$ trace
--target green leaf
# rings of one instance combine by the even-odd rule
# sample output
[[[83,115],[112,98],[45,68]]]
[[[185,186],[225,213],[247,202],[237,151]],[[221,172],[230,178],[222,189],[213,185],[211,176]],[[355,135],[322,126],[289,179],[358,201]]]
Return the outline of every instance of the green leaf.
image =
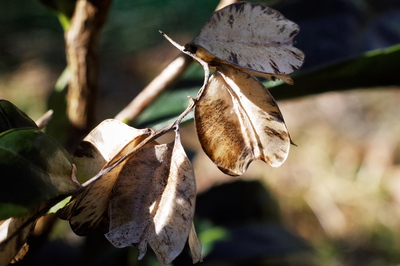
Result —
[[[368,88],[385,86],[400,85],[400,80],[398,70],[400,66],[400,44],[386,48],[370,51],[359,57],[338,62],[312,70],[303,72],[293,75],[294,85],[282,84],[271,88],[271,92],[276,100],[299,97],[331,91],[335,91],[348,90],[358,88]],[[271,83],[266,81],[265,86],[270,87]]]
[[[10,129],[17,128],[28,128],[26,127],[34,128],[38,128],[35,122],[30,118],[22,111],[15,106],[15,105],[10,102],[6,100],[0,99],[0,133]]]
[[[29,209],[42,203],[53,199],[62,195],[68,195],[78,188],[79,184],[74,181],[75,173],[72,163],[72,159],[62,146],[52,138],[37,129],[11,129],[0,134],[0,166],[2,170],[0,192],[0,220],[20,214],[23,208]],[[15,208],[10,208],[11,205],[19,206]]]
[[[49,209],[48,213],[57,213],[57,211],[63,208],[68,204],[71,199],[71,196],[67,197],[62,200],[53,206]]]
[[[0,216],[0,220],[5,218],[1,215],[3,213],[7,213],[9,214],[8,217],[13,216],[19,216],[25,214],[28,210],[28,209],[20,205],[13,204],[7,203],[0,203],[0,210],[1,210]]]
[[[65,31],[67,30],[70,24],[70,21],[73,15],[75,9],[76,1],[77,0],[38,0],[38,1],[52,11],[56,13],[62,26]]]
[[[68,139],[70,134],[69,129],[71,126],[70,122],[67,116],[67,88],[70,81],[70,74],[68,68],[65,69],[58,79],[54,87],[54,89],[49,96],[47,102],[47,109],[53,110],[52,118],[46,126],[44,130],[46,134],[51,136],[55,139],[62,144],[67,144]]]

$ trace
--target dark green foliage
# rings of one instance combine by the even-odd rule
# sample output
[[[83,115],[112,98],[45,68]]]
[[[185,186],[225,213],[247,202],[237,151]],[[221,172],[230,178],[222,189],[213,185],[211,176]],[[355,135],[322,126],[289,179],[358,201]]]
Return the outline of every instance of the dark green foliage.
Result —
[[[0,98],[0,133],[10,129],[19,128],[38,128],[35,122],[23,112],[16,107],[15,105],[10,102],[6,100],[1,100]]]
[[[48,136],[37,128],[36,124],[20,110],[10,103],[6,101],[1,101],[1,108],[2,113],[1,118],[3,131],[0,135],[0,163],[2,173],[0,179],[1,184],[0,189],[0,220],[13,216],[19,215],[40,204],[60,196],[69,194],[79,186],[71,179],[74,175],[71,157],[61,145],[52,138]]]

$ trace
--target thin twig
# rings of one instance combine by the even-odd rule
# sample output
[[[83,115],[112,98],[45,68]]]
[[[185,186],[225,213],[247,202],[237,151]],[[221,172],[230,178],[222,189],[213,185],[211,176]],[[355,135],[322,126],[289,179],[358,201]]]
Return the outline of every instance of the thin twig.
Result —
[[[200,58],[196,56],[196,55],[185,49],[185,47],[180,45],[170,38],[168,35],[161,31],[159,31],[166,39],[178,49],[185,54],[189,56],[199,63],[203,68],[204,72],[204,80],[203,85],[200,89],[196,98],[196,101],[200,99],[206,86],[207,86],[210,74],[210,71],[208,63],[207,63]]]
[[[173,61],[154,79],[123,109],[120,113],[116,115],[115,119],[122,121],[128,124],[131,122],[148,106],[164,91],[168,88],[168,86],[174,82],[192,62],[191,58],[184,55],[181,55]]]
[[[54,114],[53,110],[49,110],[44,114],[35,122],[39,128],[39,129],[43,129],[49,122],[52,118],[53,112]]]

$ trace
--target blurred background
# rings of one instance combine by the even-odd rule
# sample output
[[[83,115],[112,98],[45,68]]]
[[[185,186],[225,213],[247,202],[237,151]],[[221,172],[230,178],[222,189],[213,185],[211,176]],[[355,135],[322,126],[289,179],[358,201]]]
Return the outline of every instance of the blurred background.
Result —
[[[184,145],[194,164],[199,192],[195,224],[204,247],[205,265],[400,265],[400,115],[400,72],[397,85],[371,88],[355,87],[345,91],[334,91],[286,99],[278,102],[294,142],[288,159],[281,167],[274,169],[261,162],[252,163],[247,173],[240,178],[223,175],[202,152],[197,140],[191,120],[182,129]],[[182,45],[194,38],[220,1],[214,0],[114,0],[101,37],[100,54],[100,87],[97,112],[97,122],[113,117],[133,99],[137,93],[180,53],[157,32],[161,29]],[[302,71],[310,71],[333,63],[362,55],[366,51],[388,47],[400,43],[400,0],[266,0],[253,2],[273,7],[300,25],[301,30],[295,44],[307,55]],[[12,102],[35,120],[47,111],[47,102],[56,82],[66,66],[63,30],[56,16],[35,0],[0,0],[0,97]],[[157,265],[156,259],[149,254],[140,262],[136,261],[137,253],[133,248],[117,250],[106,241],[101,233],[82,238],[74,235],[65,221],[58,221],[50,235],[50,241],[35,248],[20,265],[62,265]],[[192,65],[177,87],[201,87],[201,69]],[[173,265],[191,265],[186,249]]]

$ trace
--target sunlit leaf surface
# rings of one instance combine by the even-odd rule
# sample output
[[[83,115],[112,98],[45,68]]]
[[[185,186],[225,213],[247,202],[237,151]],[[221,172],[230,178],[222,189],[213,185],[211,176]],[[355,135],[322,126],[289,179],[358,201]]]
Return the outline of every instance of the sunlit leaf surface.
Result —
[[[153,249],[161,265],[167,264],[180,254],[189,236],[194,213],[196,190],[195,181],[192,167],[181,145],[178,133],[174,142],[168,144],[152,145],[142,149],[129,159],[122,169],[112,191],[109,207],[110,229],[106,236],[113,245],[120,248],[130,246],[138,246],[140,259],[144,256],[148,245]]]
[[[122,148],[137,137],[148,133],[148,129],[138,129],[131,127],[120,121],[113,119],[107,119],[102,122],[88,134],[80,144],[76,151],[75,151],[73,160],[77,167],[77,176],[79,181],[83,182],[95,176],[103,167],[107,163],[115,156],[119,153]]]
[[[290,138],[284,120],[277,104],[266,88],[253,76],[247,73],[226,65],[221,65],[217,69],[206,88],[203,96],[195,107],[195,122],[198,136],[203,149],[215,164],[225,173],[231,175],[240,175],[244,173],[249,165],[253,160],[260,159],[274,167],[278,167],[286,160],[290,145]]]
[[[298,34],[299,30],[298,25],[287,19],[276,10],[260,5],[247,2],[240,2],[228,6],[212,14],[198,36],[185,47],[190,51],[194,52],[199,57],[205,61],[210,63],[217,62],[227,63],[237,67],[248,69],[255,72],[270,74],[289,74],[300,68],[304,59],[304,54],[298,49],[292,46],[294,37]]]

